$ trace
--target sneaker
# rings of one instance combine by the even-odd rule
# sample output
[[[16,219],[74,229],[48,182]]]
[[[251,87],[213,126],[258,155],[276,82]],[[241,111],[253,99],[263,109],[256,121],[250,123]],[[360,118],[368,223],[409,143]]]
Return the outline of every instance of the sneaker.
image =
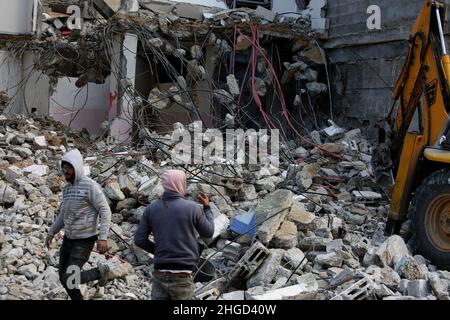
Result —
[[[106,285],[108,281],[110,268],[109,267],[107,264],[102,264],[98,266],[98,268],[100,275],[98,282],[99,286],[104,286]]]

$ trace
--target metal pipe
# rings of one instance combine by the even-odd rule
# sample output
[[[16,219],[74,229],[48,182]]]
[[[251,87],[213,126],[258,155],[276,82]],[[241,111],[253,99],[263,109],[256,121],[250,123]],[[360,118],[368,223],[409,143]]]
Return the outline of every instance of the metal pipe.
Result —
[[[439,7],[436,7],[436,15],[438,24],[439,34],[440,37],[443,54],[444,55],[448,54],[447,53],[447,49],[446,48],[444,35],[442,25],[439,9]]]

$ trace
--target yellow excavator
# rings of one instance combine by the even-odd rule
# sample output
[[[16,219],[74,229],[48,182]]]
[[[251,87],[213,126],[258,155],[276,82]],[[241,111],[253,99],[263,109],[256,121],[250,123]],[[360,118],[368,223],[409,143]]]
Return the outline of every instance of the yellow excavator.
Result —
[[[394,100],[386,118],[389,130],[380,129],[380,142],[389,145],[395,183],[392,189],[389,214],[385,232],[388,235],[399,233],[402,223],[410,218],[411,243],[415,252],[422,255],[440,268],[450,269],[450,122],[449,118],[450,106],[450,57],[447,52],[443,29],[446,7],[444,2],[426,0],[412,30],[409,41],[409,49],[406,60],[392,94]]]

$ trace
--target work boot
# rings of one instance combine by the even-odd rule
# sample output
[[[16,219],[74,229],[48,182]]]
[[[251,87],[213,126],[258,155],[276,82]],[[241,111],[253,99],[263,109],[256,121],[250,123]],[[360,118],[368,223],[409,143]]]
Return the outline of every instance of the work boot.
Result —
[[[109,277],[109,273],[110,269],[108,265],[106,264],[102,264],[98,266],[98,271],[99,269],[100,276],[98,280],[98,285],[100,286],[104,286],[107,284]]]

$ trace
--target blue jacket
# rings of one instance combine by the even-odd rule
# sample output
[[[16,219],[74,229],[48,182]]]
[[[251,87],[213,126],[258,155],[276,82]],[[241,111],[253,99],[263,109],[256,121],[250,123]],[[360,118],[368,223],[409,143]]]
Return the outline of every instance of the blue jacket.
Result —
[[[146,208],[140,222],[134,238],[135,244],[140,247],[149,252],[154,253],[154,266],[156,270],[170,269],[171,270],[193,270],[197,264],[200,253],[200,248],[197,241],[196,230],[201,237],[212,238],[214,231],[214,222],[211,209],[207,207],[203,210],[200,205],[192,201],[187,200],[179,194],[174,192],[165,192],[160,200],[153,203]],[[155,245],[148,238],[151,232],[154,235]]]

